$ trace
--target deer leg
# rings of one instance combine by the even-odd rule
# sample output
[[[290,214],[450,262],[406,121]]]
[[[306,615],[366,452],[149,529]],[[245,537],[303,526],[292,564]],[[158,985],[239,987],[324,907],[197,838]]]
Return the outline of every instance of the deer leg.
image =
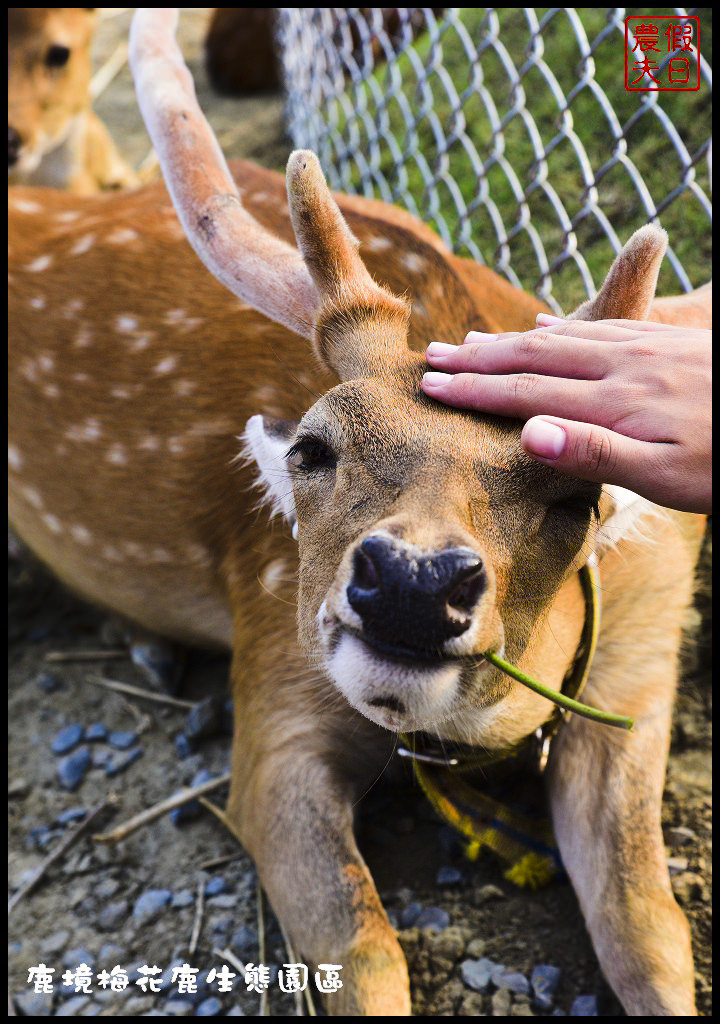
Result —
[[[308,965],[311,981],[319,963],[341,964],[342,989],[326,997],[327,1012],[332,1015],[410,1015],[409,979],[405,959],[354,838],[352,807],[359,794],[342,765],[357,764],[354,754],[359,724],[353,720],[346,723],[344,736],[333,739],[325,716],[312,719],[302,705],[277,707],[292,691],[284,687],[273,687],[273,711],[263,707],[263,726],[251,727],[258,710],[236,696],[232,781],[227,813],[245,847],[254,858],[262,884],[277,915],[302,961]],[[358,744],[358,759],[367,758],[367,748],[363,755]],[[344,739],[344,750],[338,750],[337,739]]]
[[[633,733],[623,733],[576,718],[566,724],[556,740],[548,772],[554,826],[563,862],[575,889],[604,974],[629,1015],[696,1016],[692,954],[688,923],[672,894],[661,829],[661,801],[669,738],[670,708],[636,721]]]

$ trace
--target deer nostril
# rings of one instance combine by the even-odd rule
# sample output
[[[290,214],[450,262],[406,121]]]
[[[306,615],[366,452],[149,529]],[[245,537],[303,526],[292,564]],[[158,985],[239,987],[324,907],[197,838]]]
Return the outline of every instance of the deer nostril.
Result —
[[[354,555],[353,566],[353,584],[360,589],[368,591],[375,590],[379,585],[379,577],[377,569],[373,561],[362,549],[357,549]]]
[[[486,579],[482,562],[468,568],[461,574],[465,577],[454,586],[447,598],[447,604],[452,608],[467,613],[471,613],[485,589]]]

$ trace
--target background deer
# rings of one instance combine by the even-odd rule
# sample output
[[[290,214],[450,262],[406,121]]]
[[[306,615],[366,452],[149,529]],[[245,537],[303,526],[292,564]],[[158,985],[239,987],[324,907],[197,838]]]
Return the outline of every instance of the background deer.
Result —
[[[106,127],[93,111],[90,87],[92,74],[92,47],[96,23],[96,9],[32,9],[10,8],[8,14],[8,182],[65,188],[74,193],[86,195],[105,189],[136,186],[140,179],[120,155]]]
[[[411,1011],[406,963],[352,834],[352,806],[388,761],[398,730],[425,732],[499,751],[534,731],[551,714],[548,702],[494,671],[482,653],[497,650],[556,689],[573,659],[584,617],[577,572],[595,549],[600,559],[604,600],[602,636],[585,697],[594,706],[633,715],[637,726],[627,735],[573,718],[554,739],[546,774],[557,839],[606,976],[630,1014],[694,1015],[692,960],[687,922],[672,898],[659,823],[678,646],[701,530],[700,517],[659,511],[632,495],[570,479],[531,461],[520,449],[518,423],[441,408],[421,392],[422,348],[429,339],[456,341],[469,329],[527,329],[542,306],[483,268],[453,257],[432,233],[407,214],[377,202],[330,195],[314,155],[296,151],[288,162],[286,203],[281,177],[240,162],[231,176],[192,95],[192,84],[172,41],[175,12],[157,9],[137,15],[132,53],[139,97],[174,200],[192,245],[226,288],[211,280],[190,252],[161,184],[100,201],[29,189],[11,190],[11,517],[23,540],[75,590],[148,628],[183,641],[231,646],[235,723],[228,817],[253,857],[278,917],[307,963],[342,963],[344,986],[328,1006],[333,1014],[404,1015]],[[631,238],[586,316],[648,316],[665,237],[648,227]],[[252,511],[256,480],[286,526],[272,531]],[[704,292],[689,301],[705,323]],[[238,460],[243,432],[248,464]]]

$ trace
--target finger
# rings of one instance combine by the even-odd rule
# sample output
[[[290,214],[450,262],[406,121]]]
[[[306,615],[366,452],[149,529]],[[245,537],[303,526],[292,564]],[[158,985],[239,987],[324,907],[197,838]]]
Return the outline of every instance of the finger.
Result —
[[[466,335],[463,344],[484,344],[500,340],[509,340],[528,334],[548,333],[549,326],[553,334],[580,339],[612,342],[625,341],[641,332],[661,332],[676,331],[677,327],[670,325],[651,322],[624,320],[604,320],[598,321],[564,320],[540,313],[537,318],[539,326],[528,332],[504,332],[496,334],[472,331]],[[548,323],[540,323],[541,318]]]
[[[672,444],[640,441],[602,426],[568,419],[542,416],[530,419],[523,428],[521,440],[523,449],[539,461],[561,471],[585,480],[621,485],[642,494],[657,495],[659,486],[659,478],[666,476],[666,469],[671,457]]]
[[[530,373],[503,375],[483,375],[472,373],[449,374],[434,371],[424,374],[422,386],[427,395],[452,406],[523,419],[538,415],[562,416],[583,421],[588,419],[611,427],[610,411],[613,404],[608,401],[608,390],[603,381],[570,380]]]
[[[545,331],[519,334],[507,339],[484,344],[467,344],[460,346],[432,343],[427,348],[426,357],[429,364],[450,373],[469,372],[485,374],[509,374],[529,371],[551,377],[598,381],[610,373],[617,362],[617,351],[601,342],[570,338]]]

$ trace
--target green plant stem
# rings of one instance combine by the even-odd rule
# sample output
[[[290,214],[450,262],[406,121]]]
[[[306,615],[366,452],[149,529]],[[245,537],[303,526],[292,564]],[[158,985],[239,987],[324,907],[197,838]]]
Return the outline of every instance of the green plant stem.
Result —
[[[562,708],[594,721],[604,724],[628,730],[633,728],[634,720],[628,717],[601,711],[579,702],[551,689],[524,673],[520,669],[493,653],[484,653],[486,660],[516,680]]]

